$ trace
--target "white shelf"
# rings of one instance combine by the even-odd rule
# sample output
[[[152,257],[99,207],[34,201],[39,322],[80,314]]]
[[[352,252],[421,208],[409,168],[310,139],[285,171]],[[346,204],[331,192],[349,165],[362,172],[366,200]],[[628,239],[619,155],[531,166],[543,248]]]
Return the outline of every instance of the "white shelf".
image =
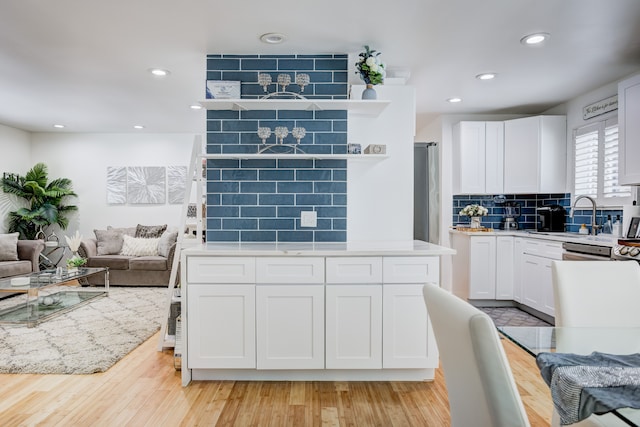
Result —
[[[378,116],[391,102],[387,100],[340,100],[318,99],[207,99],[198,103],[208,110],[232,110],[237,111],[260,110],[299,110],[314,111],[337,110],[347,110],[355,114],[367,116]]]
[[[370,161],[378,161],[388,158],[388,155],[384,154],[279,154],[275,153],[269,154],[254,154],[233,153],[229,154],[207,154],[202,157],[206,159],[239,159],[243,160],[254,159],[298,159],[337,160]]]

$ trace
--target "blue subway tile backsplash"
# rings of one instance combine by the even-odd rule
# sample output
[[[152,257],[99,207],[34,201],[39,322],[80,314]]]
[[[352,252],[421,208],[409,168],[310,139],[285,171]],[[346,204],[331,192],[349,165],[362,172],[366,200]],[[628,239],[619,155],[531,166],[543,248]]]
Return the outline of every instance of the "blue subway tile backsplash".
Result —
[[[249,160],[209,159],[207,163],[207,241],[278,241],[295,242],[318,241],[346,241],[347,164],[344,160],[281,159]],[[257,136],[257,127],[269,127],[274,131],[276,126],[304,127],[307,133],[298,146],[307,154],[342,154],[347,152],[347,111],[229,111],[207,111],[207,154],[256,153],[262,148],[263,141]],[[265,96],[265,91],[257,82],[258,73],[270,74],[274,83],[269,86],[268,93],[282,89],[275,84],[279,73],[291,75],[292,84],[287,87],[286,91],[299,92],[300,88],[295,83],[296,73],[302,72],[310,75],[310,84],[304,88],[302,95],[309,98],[348,99],[347,70],[348,56],[343,54],[301,55],[228,55],[216,54],[207,56],[207,79],[241,81],[241,98],[254,99]],[[318,214],[317,228],[300,227],[300,212],[314,209]],[[293,145],[296,141],[290,133],[283,141]],[[273,145],[277,141],[273,133],[265,142]],[[285,147],[278,147],[272,152],[287,152],[279,150]]]
[[[573,219],[570,217],[571,207],[571,196],[568,192],[559,194],[531,194],[503,195],[506,201],[519,203],[521,216],[517,219],[520,229],[533,230],[537,229],[537,208],[550,205],[559,205],[565,208],[566,212],[565,219],[565,232],[577,232],[581,225],[586,224],[590,229],[592,210],[579,208],[575,210]],[[482,225],[487,228],[500,229],[504,215],[504,203],[492,195],[455,195],[453,199],[453,224],[467,224],[471,221],[468,217],[459,215],[458,212],[468,204],[480,204],[489,210],[488,216],[482,217]],[[622,211],[618,209],[597,209],[596,214],[596,223],[602,226],[609,214],[614,219],[619,215],[622,219]]]

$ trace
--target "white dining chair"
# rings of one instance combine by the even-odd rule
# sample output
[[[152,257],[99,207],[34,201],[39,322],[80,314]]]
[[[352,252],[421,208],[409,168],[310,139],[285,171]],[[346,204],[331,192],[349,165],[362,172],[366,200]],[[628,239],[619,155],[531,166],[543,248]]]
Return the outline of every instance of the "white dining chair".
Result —
[[[637,306],[640,301],[640,265],[635,261],[553,261],[551,265],[554,296],[556,326],[573,327],[640,327],[640,311]]]
[[[449,398],[451,421],[452,427],[504,427],[508,426],[521,427],[530,425],[507,359],[494,324],[489,316],[461,299],[441,289],[437,285],[427,284],[422,290],[438,347]]]
[[[444,373],[449,400],[451,423],[452,427],[525,427],[530,425],[526,412],[517,388],[510,366],[494,324],[489,316],[465,301],[433,284],[426,284],[423,289],[424,300],[435,336]],[[606,414],[602,416],[592,416],[585,420],[571,425],[571,427],[619,427],[627,425],[613,414]],[[559,426],[559,418],[555,412],[551,425]]]

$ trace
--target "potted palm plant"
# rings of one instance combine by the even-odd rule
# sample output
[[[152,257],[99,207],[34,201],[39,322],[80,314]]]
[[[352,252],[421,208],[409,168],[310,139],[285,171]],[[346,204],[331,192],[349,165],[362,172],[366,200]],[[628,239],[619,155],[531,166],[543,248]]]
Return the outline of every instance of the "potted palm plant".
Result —
[[[47,166],[43,163],[38,163],[23,176],[11,173],[4,173],[1,182],[2,189],[5,193],[13,195],[24,202],[24,206],[14,211],[9,212],[8,232],[20,232],[20,238],[30,240],[35,238],[43,229],[52,224],[58,224],[62,230],[66,229],[69,223],[68,214],[78,209],[76,205],[65,204],[69,197],[77,196],[72,189],[72,181],[66,178],[60,178],[49,181]]]

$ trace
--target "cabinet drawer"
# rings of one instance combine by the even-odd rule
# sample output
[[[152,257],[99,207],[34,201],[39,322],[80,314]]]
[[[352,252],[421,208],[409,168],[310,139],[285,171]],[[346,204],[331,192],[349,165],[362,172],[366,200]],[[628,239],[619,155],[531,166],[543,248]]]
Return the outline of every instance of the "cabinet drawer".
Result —
[[[316,257],[298,257],[294,258],[278,257],[261,257],[256,259],[256,283],[267,284],[285,284],[324,283],[324,258]]]
[[[255,259],[251,257],[187,257],[187,282],[190,284],[211,284],[215,283],[228,284],[237,284],[235,283],[250,284],[255,283]]]
[[[562,259],[562,242],[534,239],[527,239],[525,241],[523,253],[525,253],[539,256],[552,259]]]
[[[439,257],[383,257],[383,283],[417,283],[434,282],[439,283]]]
[[[342,284],[367,283],[371,284],[382,283],[382,257],[328,257],[326,260],[326,283]]]

